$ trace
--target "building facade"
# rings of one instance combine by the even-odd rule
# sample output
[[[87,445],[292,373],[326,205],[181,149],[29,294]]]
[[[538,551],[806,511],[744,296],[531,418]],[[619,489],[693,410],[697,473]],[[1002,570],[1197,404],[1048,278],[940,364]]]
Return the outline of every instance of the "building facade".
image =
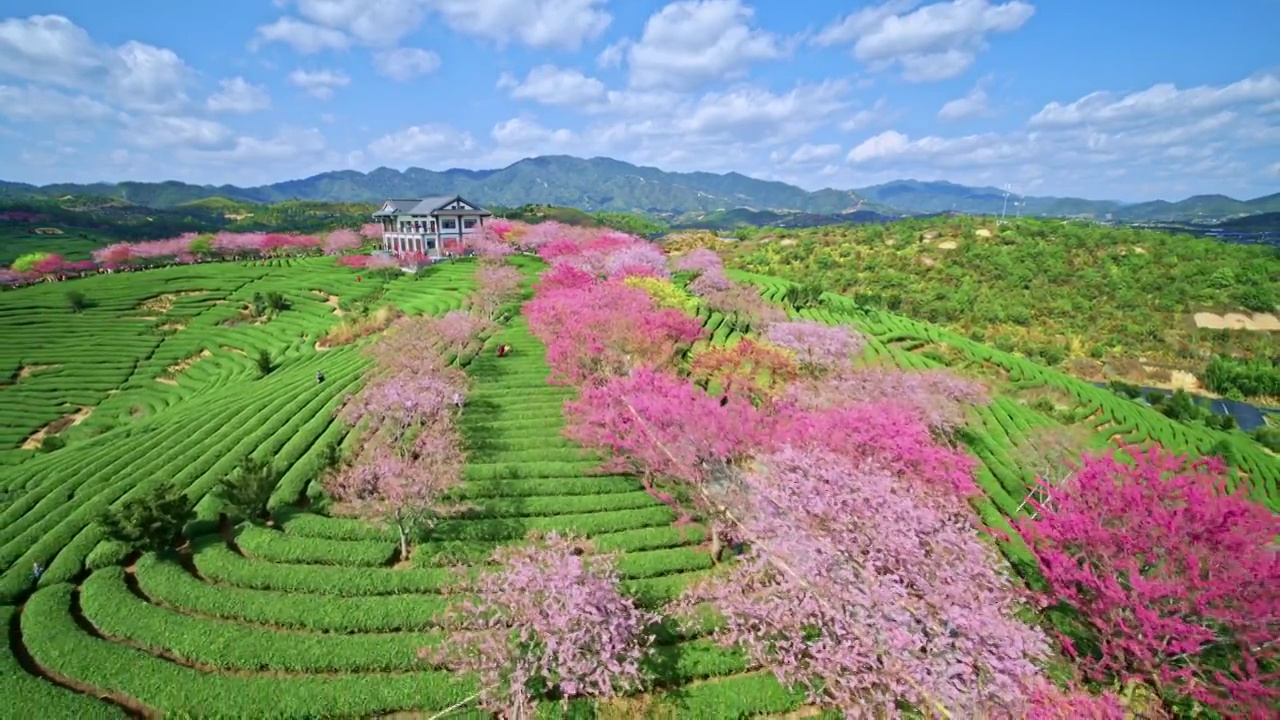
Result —
[[[442,257],[445,244],[451,242],[461,242],[466,235],[482,231],[485,218],[492,217],[491,213],[458,195],[411,199],[388,199],[372,217],[383,226],[383,249],[398,256],[410,253],[420,253],[433,259]]]

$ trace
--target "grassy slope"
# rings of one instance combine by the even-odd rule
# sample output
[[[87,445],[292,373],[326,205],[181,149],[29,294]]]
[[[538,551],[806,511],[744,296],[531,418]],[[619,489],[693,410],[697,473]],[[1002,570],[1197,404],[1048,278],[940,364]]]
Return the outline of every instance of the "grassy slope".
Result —
[[[1025,219],[1000,226],[980,218],[949,218],[866,226],[760,232],[753,241],[724,243],[719,248],[737,267],[802,281],[807,280],[915,318],[935,322],[959,333],[1064,369],[1092,381],[1114,376],[1149,385],[1168,385],[1171,371],[1201,372],[1210,354],[1261,356],[1274,350],[1275,333],[1197,329],[1191,317],[1194,312],[1242,312],[1242,292],[1258,290],[1280,303],[1280,255],[1273,249],[1145,231]]]
[[[594,462],[559,437],[561,391],[546,385],[541,349],[519,319],[490,342],[511,342],[516,352],[501,361],[486,353],[467,368],[477,383],[462,420],[471,451],[463,497],[480,508],[473,516],[446,523],[406,569],[386,568],[395,540],[385,531],[292,507],[301,494],[318,497],[314,471],[323,446],[345,436],[329,415],[365,365],[353,349],[316,352],[312,341],[336,319],[316,289],[348,299],[377,291],[407,309],[438,313],[457,305],[470,286],[471,265],[455,264],[435,269],[424,280],[356,278],[326,259],[185,267],[76,281],[98,305],[81,318],[60,310],[61,289],[51,284],[0,294],[0,330],[15,341],[0,349],[7,373],[32,364],[51,365],[3,389],[5,445],[78,405],[96,407],[87,421],[67,431],[68,447],[47,455],[7,449],[0,475],[0,608],[10,627],[10,642],[0,654],[0,705],[33,713],[58,704],[83,716],[108,713],[111,707],[28,675],[31,662],[83,690],[88,688],[135,708],[217,711],[228,715],[339,712],[366,714],[408,708],[441,708],[469,694],[471,685],[415,665],[413,649],[434,640],[431,618],[441,608],[444,564],[478,560],[495,543],[515,539],[530,528],[576,530],[621,553],[628,587],[650,605],[671,597],[710,566],[700,528],[672,529],[670,511],[642,492],[633,478],[593,476]],[[1096,430],[1097,438],[1158,439],[1178,449],[1203,451],[1225,441],[1274,506],[1280,470],[1277,460],[1230,436],[1180,426],[1145,408],[1005,353],[897,315],[861,312],[835,297],[827,310],[802,312],[828,322],[851,322],[872,338],[866,361],[927,368],[942,360],[997,384],[997,402],[975,413],[968,442],[983,464],[978,477],[988,496],[978,508],[988,523],[999,526],[1022,498],[1027,477],[1009,458],[1030,428],[1072,420]],[[242,556],[209,534],[218,508],[202,500],[189,564],[149,555],[125,571],[116,566],[125,559],[88,524],[93,511],[139,487],[173,478],[201,499],[242,452],[255,449],[287,470],[275,497],[282,529],[245,528],[236,539]],[[766,675],[744,674],[742,658],[697,639],[665,639],[656,669],[670,688],[650,699],[689,718],[792,711],[801,702]],[[253,292],[284,291],[296,306],[264,326],[221,326]],[[250,357],[263,346],[282,360],[280,370],[256,380]],[[731,318],[702,314],[718,342],[740,333]],[[209,349],[170,385],[155,380],[167,367]],[[138,305],[161,293],[176,294],[167,311],[143,310]],[[786,281],[750,276],[772,298],[784,291]],[[1031,395],[1051,397],[1059,407],[1047,415],[1030,408]],[[29,567],[38,558],[48,569],[33,595]],[[324,385],[313,381],[317,368],[328,375]]]

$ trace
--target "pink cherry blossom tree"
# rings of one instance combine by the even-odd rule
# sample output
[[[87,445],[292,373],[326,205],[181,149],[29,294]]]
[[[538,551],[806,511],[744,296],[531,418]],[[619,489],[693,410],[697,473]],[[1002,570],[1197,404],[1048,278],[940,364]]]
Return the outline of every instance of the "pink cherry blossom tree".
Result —
[[[361,247],[363,240],[362,236],[355,231],[347,229],[338,229],[326,235],[323,241],[323,252],[330,255],[336,255],[354,251]]]
[[[477,672],[481,681],[480,706],[504,718],[531,718],[535,701],[542,695],[566,702],[577,697],[606,698],[641,689],[647,678],[642,665],[653,639],[648,629],[659,617],[642,610],[620,591],[620,579],[611,557],[592,555],[590,545],[550,533],[523,546],[499,548],[490,559],[497,569],[485,572],[462,589],[475,598],[460,605],[445,621],[455,629],[447,643],[421,651],[419,656],[464,672]]]
[[[849,370],[820,379],[797,383],[791,386],[787,395],[803,408],[814,410],[831,408],[846,405],[854,398],[863,402],[891,403],[909,409],[935,432],[946,433],[965,423],[968,408],[989,403],[988,389],[980,382],[959,376],[947,370],[905,371],[880,365]]]
[[[697,274],[705,274],[724,270],[723,262],[717,253],[707,248],[697,248],[675,258],[672,264],[677,272],[691,272]]]
[[[554,382],[579,385],[595,377],[622,374],[633,368],[643,366],[658,367],[671,363],[681,349],[703,336],[704,330],[698,322],[681,311],[669,308],[657,309],[650,295],[642,289],[628,286],[618,281],[601,281],[575,288],[539,291],[524,309],[532,332],[548,346],[547,360],[552,369]]]
[[[328,479],[324,486],[336,503],[336,512],[391,525],[398,533],[400,560],[410,558],[410,540],[430,528],[443,508],[444,494],[457,485],[461,477],[463,462],[460,439],[453,428],[435,426],[419,434],[408,444],[397,444],[388,436],[376,433],[364,440],[359,456]]]
[[[1095,680],[1146,682],[1200,702],[1229,717],[1273,717],[1280,690],[1280,642],[1280,558],[1277,554],[1280,518],[1251,499],[1243,482],[1234,488],[1219,458],[1195,460],[1154,447],[1144,450],[1129,448],[1100,457],[1083,456],[1076,471],[1067,481],[1043,489],[1044,500],[1031,499],[1034,516],[1015,523],[1032,548],[1047,587],[1043,602],[1071,607],[1084,626],[1089,649],[1064,636],[1061,643]]]
[[[484,265],[478,269],[476,274],[477,286],[476,291],[472,299],[473,305],[483,317],[493,319],[503,306],[516,300],[520,297],[522,290],[523,276],[518,269],[509,265]]]
[[[1040,674],[1036,664],[1049,650],[1043,633],[1013,618],[1021,597],[1001,570],[999,557],[973,533],[968,513],[958,498],[918,492],[914,482],[871,464],[859,463],[826,451],[785,448],[759,458],[757,467],[738,476],[740,486],[726,494],[752,547],[728,575],[694,588],[677,608],[688,614],[699,604],[709,601],[724,621],[714,635],[727,645],[743,648],[753,661],[772,670],[783,684],[805,688],[814,702],[846,711],[894,716],[902,702],[924,710],[1010,703],[1023,697],[1026,685]]]
[[[764,338],[772,344],[788,349],[795,353],[803,370],[811,376],[818,377],[842,371],[851,366],[853,356],[861,351],[866,341],[854,330],[848,326],[827,324],[809,320],[770,323],[764,333]]]

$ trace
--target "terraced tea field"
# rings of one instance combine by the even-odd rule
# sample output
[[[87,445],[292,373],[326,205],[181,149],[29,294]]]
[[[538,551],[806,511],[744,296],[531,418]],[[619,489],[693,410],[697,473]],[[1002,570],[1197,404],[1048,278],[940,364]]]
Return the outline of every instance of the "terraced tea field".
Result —
[[[395,531],[322,514],[317,474],[326,446],[348,439],[332,413],[359,381],[366,362],[353,346],[317,351],[316,340],[339,319],[330,297],[394,304],[410,312],[442,313],[463,304],[476,266],[466,261],[437,266],[417,277],[363,278],[324,259],[191,266],[27,288],[0,295],[0,374],[13,380],[0,390],[0,614],[10,633],[0,660],[0,718],[85,718],[127,715],[225,717],[437,716],[473,717],[474,681],[424,666],[416,651],[441,640],[437,619],[454,597],[445,591],[456,566],[482,563],[492,548],[535,529],[573,531],[618,554],[627,591],[652,608],[673,598],[712,567],[703,527],[673,525],[674,513],[626,476],[598,474],[594,458],[561,437],[561,406],[569,391],[548,385],[543,350],[518,316],[501,329],[466,368],[474,383],[460,420],[470,455],[458,499],[470,505],[468,513],[442,521],[407,563],[397,563]],[[967,441],[981,462],[982,516],[996,526],[1017,511],[1031,478],[1010,456],[1031,429],[1062,421],[1031,409],[1018,393],[1048,390],[1100,439],[1159,440],[1178,450],[1207,452],[1224,441],[1273,507],[1279,498],[1280,463],[1239,436],[1190,429],[1105,391],[903,317],[864,313],[838,297],[825,308],[798,314],[830,322],[850,322],[869,336],[868,358],[911,368],[951,364],[998,379],[1003,394],[975,415]],[[573,705],[574,716],[726,718],[789,713],[803,708],[803,696],[783,689],[770,673],[749,672],[744,658],[703,638],[666,634],[653,664],[659,687],[650,695],[596,707]],[[175,480],[197,504],[189,552],[132,557],[104,538],[91,520],[97,511],[166,480]],[[209,491],[250,450],[285,470],[271,501],[276,522],[223,533]],[[263,324],[234,320],[254,293],[283,292],[294,306]],[[700,316],[718,343],[749,329],[734,319],[706,312]],[[62,433],[67,447],[44,453],[19,447],[40,431]],[[95,303],[81,315],[66,310],[63,294],[74,285]],[[772,278],[741,276],[775,299],[788,285]],[[279,367],[260,379],[253,357],[265,348]],[[501,360],[490,349],[505,342],[515,349]],[[47,568],[35,583],[32,563]],[[520,259],[527,272],[540,264]]]

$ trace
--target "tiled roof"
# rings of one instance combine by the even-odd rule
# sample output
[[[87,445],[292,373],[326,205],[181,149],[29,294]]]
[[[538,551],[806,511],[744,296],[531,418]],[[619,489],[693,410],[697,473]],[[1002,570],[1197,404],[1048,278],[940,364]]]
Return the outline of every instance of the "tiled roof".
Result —
[[[374,217],[379,217],[405,214],[422,216],[429,215],[456,200],[463,199],[456,195],[451,196],[436,196],[419,199],[392,199],[385,202],[383,207],[374,213]],[[476,207],[484,214],[489,214],[482,208]],[[459,211],[449,211],[453,214]],[[385,208],[389,203],[390,209]]]

